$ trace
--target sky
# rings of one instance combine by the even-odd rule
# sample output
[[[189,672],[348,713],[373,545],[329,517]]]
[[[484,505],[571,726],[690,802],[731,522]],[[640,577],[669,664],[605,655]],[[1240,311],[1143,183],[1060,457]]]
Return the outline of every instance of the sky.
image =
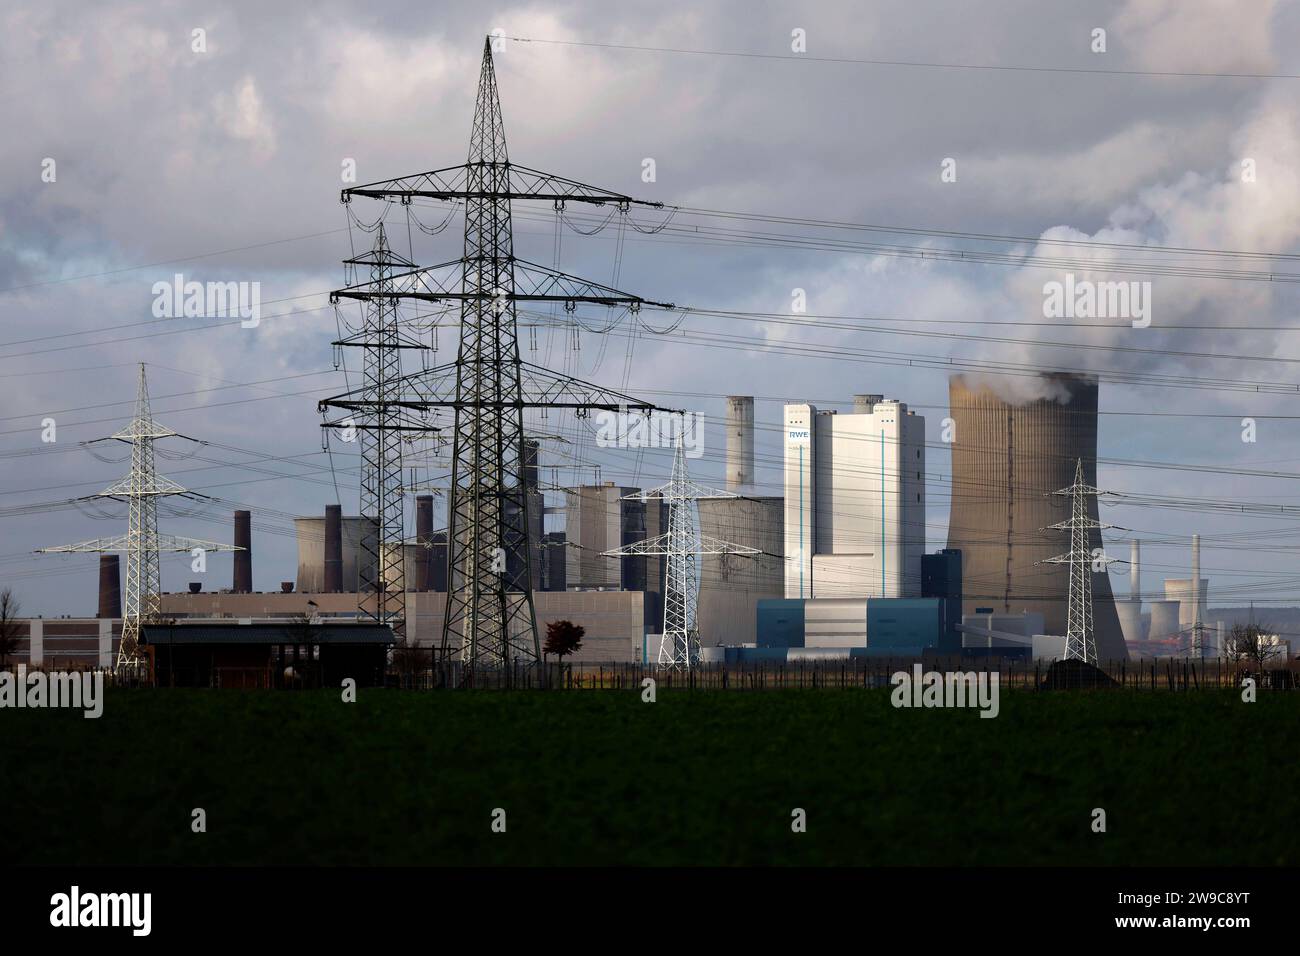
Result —
[[[1254,0],[1067,2],[687,3],[126,3],[9,2],[0,15],[0,353],[0,572],[30,615],[94,613],[96,557],[31,554],[35,549],[124,532],[120,509],[52,507],[105,488],[126,471],[122,446],[82,445],[118,430],[130,417],[139,362],[145,362],[156,418],[204,445],[169,438],[158,470],[214,500],[203,514],[162,517],[163,531],[229,542],[231,508],[254,510],[254,588],[271,591],[296,572],[292,519],[338,501],[355,514],[359,497],[355,448],[335,442],[324,456],[316,402],[357,384],[356,356],[337,369],[331,343],[356,309],[328,305],[328,292],[346,284],[341,261],[372,241],[338,200],[349,163],[361,183],[459,164],[466,156],[484,35],[507,37],[494,55],[511,161],[679,209],[655,235],[615,226],[583,236],[603,215],[570,207],[557,250],[562,269],[655,300],[722,314],[645,312],[610,326],[593,312],[577,334],[542,317],[520,332],[525,359],[707,417],[704,456],[690,463],[700,481],[722,483],[722,395],[756,395],[759,491],[779,495],[781,403],[803,401],[848,411],[853,393],[886,393],[926,416],[929,548],[946,541],[948,457],[940,439],[950,360],[1010,371],[1024,365],[1090,370],[1102,375],[1099,486],[1145,500],[1104,504],[1108,549],[1126,558],[1131,537],[1144,540],[1143,593],[1187,572],[1189,534],[1200,532],[1211,604],[1296,603],[1295,513],[1300,465],[1296,284],[1300,251],[1300,4]],[[667,453],[600,449],[577,422],[532,422],[547,438],[543,479],[561,486],[598,479],[647,486],[667,478]],[[1044,317],[1045,285],[1066,274],[1151,283],[1149,326]],[[259,283],[261,322],[154,316],[155,283],[186,280]],[[429,205],[388,212],[394,247],[424,265],[459,257],[461,218]],[[515,204],[516,254],[546,265],[558,261],[553,209]],[[1017,399],[1037,395],[1032,379],[989,373],[987,382]],[[197,579],[186,556],[164,560],[165,590]],[[796,218],[800,224],[705,218],[699,209]],[[229,556],[211,558],[204,589],[230,585]],[[907,233],[818,228],[804,221],[903,227]],[[633,209],[634,224],[648,231],[670,212]],[[434,362],[453,357],[455,330],[441,329]],[[351,211],[366,225],[384,210],[359,199]],[[679,231],[696,225],[733,231],[721,241]],[[954,259],[953,250],[1000,253],[999,262]],[[994,244],[955,235],[1019,237]],[[1155,262],[1159,271],[1114,273]]]

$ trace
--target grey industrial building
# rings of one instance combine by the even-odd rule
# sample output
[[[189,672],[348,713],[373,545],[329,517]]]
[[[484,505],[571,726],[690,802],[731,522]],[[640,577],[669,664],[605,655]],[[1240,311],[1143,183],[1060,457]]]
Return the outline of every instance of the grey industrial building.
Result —
[[[641,489],[606,482],[599,485],[586,485],[565,489],[564,588],[569,591],[636,591],[645,593],[645,624],[652,631],[661,630],[666,561],[664,556],[607,556],[602,553],[663,534],[667,531],[667,505],[661,500],[643,501],[634,497]]]

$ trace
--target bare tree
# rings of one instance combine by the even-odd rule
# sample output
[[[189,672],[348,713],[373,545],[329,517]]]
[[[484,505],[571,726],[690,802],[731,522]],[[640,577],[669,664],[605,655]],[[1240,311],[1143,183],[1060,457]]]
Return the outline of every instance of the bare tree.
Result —
[[[0,667],[7,664],[9,655],[16,653],[21,627],[19,623],[20,605],[14,596],[11,588],[6,587],[0,594]]]
[[[432,652],[421,649],[416,645],[410,643],[404,636],[392,649],[392,661],[393,667],[409,684],[415,675],[422,673],[431,664]]]
[[[1243,664],[1256,671],[1262,672],[1270,661],[1283,655],[1286,647],[1266,634],[1263,626],[1252,624],[1234,624],[1225,639],[1224,656],[1235,663]]]
[[[316,663],[313,657],[313,648],[320,633],[319,622],[310,609],[291,616],[283,632],[288,644],[294,646],[294,656],[291,664],[296,677],[303,678],[305,673],[314,671]],[[310,608],[316,608],[315,602],[309,602]]]

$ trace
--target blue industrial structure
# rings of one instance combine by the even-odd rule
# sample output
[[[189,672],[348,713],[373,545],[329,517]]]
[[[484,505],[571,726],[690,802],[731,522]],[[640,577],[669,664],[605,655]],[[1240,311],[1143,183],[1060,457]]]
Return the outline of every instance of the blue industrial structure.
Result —
[[[804,607],[805,601],[801,599],[760,599],[757,603],[757,643],[760,648],[779,648],[804,647],[805,617]]]
[[[961,622],[963,593],[962,552],[958,549],[945,548],[933,554],[922,556],[922,596],[929,598],[940,598],[943,602],[943,621],[939,649],[945,652],[960,652],[962,644],[959,628]]]
[[[916,653],[940,647],[944,632],[944,601],[938,598],[871,599],[867,600],[867,647],[870,652],[897,655]]]

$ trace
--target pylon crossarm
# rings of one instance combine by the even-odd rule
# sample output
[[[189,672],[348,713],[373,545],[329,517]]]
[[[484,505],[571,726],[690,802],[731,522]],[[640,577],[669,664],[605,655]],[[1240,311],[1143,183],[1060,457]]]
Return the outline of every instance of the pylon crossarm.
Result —
[[[168,496],[185,494],[187,489],[166,477],[156,474],[142,477],[131,475],[126,476],[92,497],[111,497],[122,498],[136,496]]]
[[[678,410],[666,408],[620,392],[561,374],[528,362],[520,362],[523,407],[552,407],[609,411],[652,412],[680,414]]]
[[[732,499],[740,497],[739,495],[701,485],[689,479],[672,481],[623,497],[627,500],[671,500],[678,499],[699,500]]]
[[[1071,519],[1053,524],[1042,530],[1071,530],[1077,527],[1088,529],[1097,529],[1102,530],[1115,528],[1113,525],[1095,520],[1090,518],[1085,517],[1080,519]]]
[[[602,556],[610,557],[621,556],[653,556],[670,554],[670,537],[667,533],[655,537],[645,539],[614,549],[602,551]]]
[[[366,348],[381,347],[393,349],[419,350],[428,351],[433,350],[433,346],[399,330],[393,334],[390,341],[379,343],[375,342],[372,333],[367,330],[363,330],[353,335],[331,342],[334,347],[359,347]]]
[[[383,281],[364,281],[330,292],[330,301],[335,304],[341,299],[369,300],[380,299],[428,301],[432,302],[466,300],[487,302],[492,307],[504,309],[507,303],[520,301],[561,302],[567,305],[592,304],[612,306],[675,308],[674,304],[654,301],[544,266],[512,258],[514,289],[465,288],[464,271],[470,261],[461,259],[416,270],[395,273]]]
[[[698,546],[695,553],[703,555],[720,555],[724,554],[741,555],[759,555],[761,551],[752,547],[737,545],[702,534],[698,536]]]
[[[152,551],[173,552],[189,552],[196,548],[200,548],[207,552],[225,552],[246,550],[241,547],[217,543],[203,540],[164,534],[140,534],[133,538],[125,535],[108,538],[99,538],[74,544],[38,549],[36,553],[95,553],[128,552],[137,547]]]
[[[527,362],[519,362],[521,392],[517,399],[477,400],[456,399],[457,374],[474,363],[451,363],[404,376],[393,382],[393,394],[399,398],[384,403],[386,407],[422,411],[431,407],[446,408],[486,409],[563,408],[582,410],[653,412],[680,414],[680,410],[665,408],[620,392],[564,375]],[[363,398],[368,390],[359,388],[318,402],[318,410],[323,411],[329,408],[356,411],[364,410],[374,405],[374,401]],[[347,422],[327,423],[327,427],[347,427]],[[426,425],[425,430],[439,430]]]
[[[549,173],[506,162],[469,163],[344,189],[340,200],[346,204],[354,197],[409,200],[416,197],[447,201],[475,199],[496,199],[580,202],[599,205],[614,204],[622,206],[638,205],[653,208],[663,208],[663,203],[642,200]],[[491,191],[473,187],[472,183],[486,180],[501,184]],[[484,175],[490,169],[496,175]]]

